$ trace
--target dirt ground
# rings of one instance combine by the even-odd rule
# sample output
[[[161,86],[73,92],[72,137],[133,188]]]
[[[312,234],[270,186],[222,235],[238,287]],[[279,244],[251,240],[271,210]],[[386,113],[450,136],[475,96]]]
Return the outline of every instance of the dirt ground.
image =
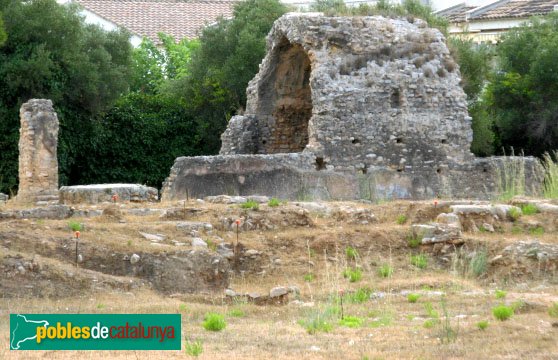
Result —
[[[496,231],[465,232],[463,243],[440,250],[440,246],[424,245],[413,247],[409,244],[411,224],[431,222],[439,213],[449,210],[442,204],[429,202],[343,203],[326,203],[326,207],[350,209],[346,212],[305,210],[292,203],[284,203],[274,208],[262,203],[258,210],[241,208],[237,205],[211,204],[192,201],[188,203],[124,204],[116,215],[55,220],[31,219],[0,219],[0,359],[157,359],[190,358],[185,344],[200,341],[203,349],[199,359],[558,359],[558,318],[552,317],[548,309],[558,301],[558,272],[555,266],[541,268],[541,261],[490,261],[522,240],[558,245],[558,220],[556,215],[535,214],[493,224]],[[9,351],[9,317],[11,313],[182,313],[182,351]],[[241,298],[227,299],[222,291],[205,291],[192,294],[159,292],[144,278],[121,275],[122,254],[158,254],[190,249],[191,236],[176,228],[180,221],[201,221],[213,224],[213,231],[200,234],[213,252],[218,242],[235,243],[235,229],[225,226],[224,218],[260,221],[251,228],[238,232],[243,249],[257,250],[258,256],[247,256],[242,265],[230,274],[230,288],[239,293],[266,293],[275,286],[297,287],[285,305],[256,305]],[[124,210],[145,207],[157,209],[184,208],[183,218],[162,218],[159,211],[145,216],[131,215]],[[216,332],[204,330],[202,322],[207,312],[223,313],[227,324],[224,330]],[[76,269],[73,234],[68,225],[70,221],[82,223],[80,247],[84,262]],[[491,310],[499,304],[510,305],[516,311],[509,320],[498,321]],[[138,233],[165,234],[165,241],[155,244]],[[347,269],[360,269],[361,277],[353,282],[343,276]],[[412,263],[411,257],[422,254],[426,262],[424,269]],[[485,255],[482,272],[472,265],[482,251]],[[16,261],[27,263],[25,271],[17,271]],[[485,330],[479,329],[479,322],[489,323]]]

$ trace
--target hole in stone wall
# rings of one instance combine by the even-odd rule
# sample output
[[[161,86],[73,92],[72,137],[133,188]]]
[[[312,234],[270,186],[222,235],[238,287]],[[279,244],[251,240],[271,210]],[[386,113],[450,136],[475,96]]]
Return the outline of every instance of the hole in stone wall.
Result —
[[[322,170],[326,169],[326,163],[325,163],[323,158],[321,157],[317,157],[316,160],[316,170]]]
[[[488,169],[487,168],[483,168],[483,172],[486,173],[488,172]]]
[[[447,140],[446,139],[442,139],[441,142],[443,144],[447,144]]]
[[[398,144],[403,144],[403,138],[399,137],[395,139],[395,142]]]
[[[268,141],[264,140],[262,142],[263,145],[267,144],[267,142]]]
[[[390,101],[391,105],[392,108],[396,108],[400,107],[401,100],[400,97],[400,93],[399,89],[394,89],[390,97]]]
[[[274,64],[269,83],[260,97],[262,101],[266,101],[271,104],[268,106],[264,104],[262,109],[264,117],[271,115],[274,119],[274,124],[269,127],[270,135],[263,147],[264,153],[279,153],[302,152],[308,143],[308,123],[312,115],[312,104],[310,84],[311,64],[308,56],[302,46],[298,44],[292,44],[284,37],[277,48],[274,60]]]
[[[442,170],[441,168],[437,168],[436,172],[439,174],[441,174]]]
[[[351,142],[353,144],[360,144],[360,140],[356,138],[353,138]]]
[[[399,168],[398,167],[397,172],[402,172],[405,170],[403,168]]]

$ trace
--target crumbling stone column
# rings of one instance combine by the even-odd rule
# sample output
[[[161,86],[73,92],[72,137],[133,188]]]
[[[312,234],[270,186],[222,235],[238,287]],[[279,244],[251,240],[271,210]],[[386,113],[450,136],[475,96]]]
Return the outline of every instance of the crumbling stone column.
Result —
[[[20,120],[21,124],[19,146],[19,189],[16,199],[17,203],[32,203],[40,205],[58,202],[58,171],[57,150],[59,122],[50,100],[40,99],[32,99],[22,105],[20,112]]]

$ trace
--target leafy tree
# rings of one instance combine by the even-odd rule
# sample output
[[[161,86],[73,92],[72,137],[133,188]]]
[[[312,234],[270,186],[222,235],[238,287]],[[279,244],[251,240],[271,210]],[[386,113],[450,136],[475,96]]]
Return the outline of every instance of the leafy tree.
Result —
[[[163,46],[157,47],[151,40],[144,38],[140,46],[133,51],[132,78],[131,90],[136,91],[155,94],[159,92],[166,81],[173,79],[179,79],[190,74],[190,61],[192,53],[199,47],[199,41],[184,39],[177,43],[173,37],[160,32],[158,35]]]
[[[535,18],[522,26],[509,31],[503,38],[502,43],[497,47],[500,61],[497,71],[483,98],[483,103],[489,113],[494,119],[497,145],[503,147],[513,147],[517,151],[521,149],[527,154],[540,155],[549,150],[558,148],[558,14],[552,13],[543,18]]]
[[[0,10],[4,15],[5,27],[9,37],[0,50],[0,125],[0,191],[14,190],[17,184],[19,109],[22,103],[32,98],[47,98],[53,100],[60,122],[59,151],[60,183],[77,182],[89,155],[94,152],[92,136],[95,118],[110,107],[117,98],[128,90],[129,84],[131,57],[131,47],[128,34],[124,32],[106,32],[98,27],[86,24],[78,14],[79,10],[75,5],[61,6],[54,0],[0,0]]]
[[[6,34],[3,20],[2,16],[2,12],[0,12],[0,46],[2,46],[6,40],[7,38],[7,34]]]
[[[265,55],[265,38],[275,20],[288,10],[277,0],[247,0],[235,4],[232,19],[220,19],[215,25],[204,28],[200,37],[199,48],[193,50],[189,74],[169,82],[165,87],[166,93],[180,101],[185,101],[196,118],[196,131],[201,139],[200,144],[202,153],[216,153],[220,146],[220,135],[225,128],[229,118],[246,105],[246,86],[257,72],[259,64]]]
[[[163,95],[139,93],[131,93],[118,100],[114,107],[99,121],[95,123],[93,146],[96,155],[89,158],[80,178],[80,183],[115,182],[129,182],[146,184],[152,186],[159,187],[167,176],[175,159],[180,156],[190,156],[201,155],[198,143],[199,139],[194,132],[193,121],[188,111],[183,104]]]
[[[488,113],[486,108],[480,101],[480,94],[488,80],[491,70],[491,66],[493,55],[493,50],[487,46],[475,44],[470,40],[465,40],[457,38],[450,38],[448,41],[448,46],[455,60],[459,63],[462,79],[462,85],[467,96],[469,113],[472,117],[473,139],[471,146],[471,151],[479,156],[486,156],[494,154],[494,140],[495,136],[492,129],[493,125],[492,118]]]

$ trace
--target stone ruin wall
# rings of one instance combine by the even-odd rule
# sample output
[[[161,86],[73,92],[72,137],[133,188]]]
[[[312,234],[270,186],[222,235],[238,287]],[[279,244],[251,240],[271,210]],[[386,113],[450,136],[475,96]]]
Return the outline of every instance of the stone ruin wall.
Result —
[[[20,119],[19,162],[19,188],[16,201],[20,203],[28,203],[45,204],[58,202],[58,168],[57,151],[59,122],[50,100],[40,99],[32,99],[22,105],[20,109]]]
[[[400,171],[425,164],[470,161],[473,157],[469,150],[472,139],[471,120],[467,112],[466,96],[459,85],[460,77],[457,66],[451,57],[440,32],[429,28],[419,19],[414,25],[402,19],[387,19],[380,17],[335,17],[290,15],[280,18],[275,24],[268,38],[268,53],[261,66],[259,74],[252,80],[248,88],[247,117],[236,117],[223,135],[221,154],[266,154],[308,151],[323,159],[323,165],[331,170],[359,170],[364,173],[368,168],[378,166]]]
[[[472,137],[471,120],[467,111],[466,95],[460,85],[460,73],[446,46],[444,37],[438,30],[428,28],[423,20],[388,19],[381,17],[327,17],[320,14],[287,14],[276,21],[267,39],[267,53],[256,76],[248,85],[246,115],[233,117],[222,137],[222,146],[219,157],[178,158],[163,188],[162,199],[182,198],[187,191],[193,196],[225,194],[236,195],[262,194],[258,181],[266,184],[263,194],[288,198],[355,199],[457,197],[487,198],[498,190],[497,176],[506,160],[499,158],[476,159],[470,151]],[[537,193],[542,179],[540,164],[533,158],[521,159],[526,175],[528,192]]]

